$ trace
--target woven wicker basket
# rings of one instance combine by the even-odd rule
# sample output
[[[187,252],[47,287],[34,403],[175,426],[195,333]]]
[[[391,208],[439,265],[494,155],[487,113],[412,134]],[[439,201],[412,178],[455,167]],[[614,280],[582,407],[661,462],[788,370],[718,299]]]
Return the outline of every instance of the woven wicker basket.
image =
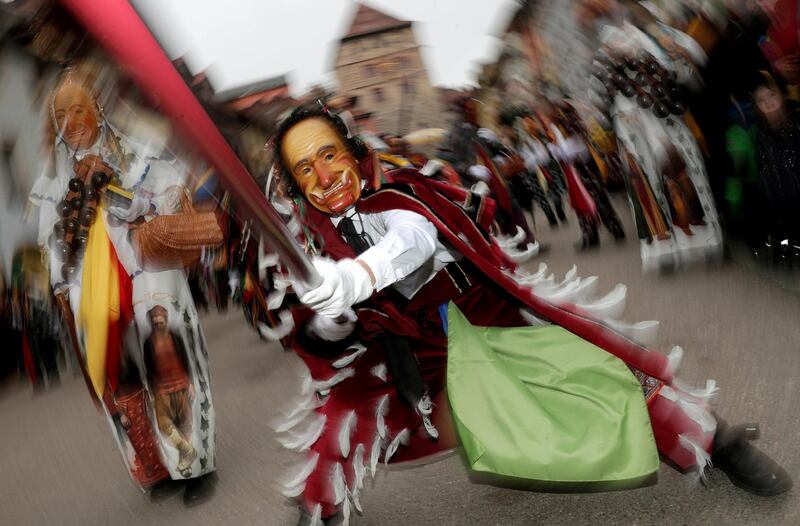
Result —
[[[132,240],[136,248],[139,264],[145,271],[160,271],[183,268],[199,261],[203,248],[216,248],[223,243],[224,237],[215,212],[195,212],[188,197],[185,193],[181,201],[182,213],[157,216],[132,232]]]

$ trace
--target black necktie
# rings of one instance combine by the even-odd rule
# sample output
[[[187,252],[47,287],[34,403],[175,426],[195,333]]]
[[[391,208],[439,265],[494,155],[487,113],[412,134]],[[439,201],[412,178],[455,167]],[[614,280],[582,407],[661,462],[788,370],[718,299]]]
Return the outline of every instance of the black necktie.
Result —
[[[347,244],[353,248],[357,255],[360,255],[373,245],[370,237],[363,229],[363,224],[360,233],[359,233],[353,221],[350,217],[342,217],[337,226],[337,229],[343,237]]]

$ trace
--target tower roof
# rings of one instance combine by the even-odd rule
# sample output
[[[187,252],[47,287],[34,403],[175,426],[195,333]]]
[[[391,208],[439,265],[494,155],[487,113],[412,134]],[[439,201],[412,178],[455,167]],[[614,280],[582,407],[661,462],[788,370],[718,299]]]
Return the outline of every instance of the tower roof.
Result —
[[[411,26],[411,22],[397,19],[363,4],[359,4],[358,9],[348,31],[342,40],[346,40],[392,29],[397,29]]]

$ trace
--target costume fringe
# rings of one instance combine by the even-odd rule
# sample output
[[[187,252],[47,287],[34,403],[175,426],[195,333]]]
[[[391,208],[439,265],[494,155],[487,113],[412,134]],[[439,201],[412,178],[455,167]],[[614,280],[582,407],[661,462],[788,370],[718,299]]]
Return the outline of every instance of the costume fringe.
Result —
[[[321,381],[313,381],[312,385],[314,390],[322,396],[327,396],[329,393],[331,388],[345,380],[355,375],[355,370],[349,367],[338,372],[327,380]]]
[[[270,341],[278,341],[289,335],[294,328],[294,320],[291,313],[287,310],[278,312],[278,316],[280,323],[277,327],[271,328],[262,322],[258,322],[257,328],[261,336]]]
[[[283,487],[288,491],[293,492],[299,488],[299,491],[292,495],[287,495],[285,491],[284,494],[288,497],[298,497],[304,490],[306,481],[316,468],[319,458],[319,453],[315,452],[309,456],[308,460],[300,465],[299,469],[288,478],[282,482]]]
[[[324,526],[321,516],[322,512],[322,507],[319,503],[314,506],[309,526]]]
[[[389,395],[385,394],[380,400],[377,406],[376,411],[376,418],[378,435],[382,439],[386,439],[386,433],[387,429],[385,423],[385,417],[388,413],[389,407]]]
[[[367,351],[367,348],[361,344],[356,344],[351,347],[347,350],[355,350],[355,351],[335,361],[332,365],[335,368],[340,369],[347,366],[351,364],[358,358]]]
[[[370,469],[371,475],[374,479],[376,472],[377,464],[378,464],[381,451],[382,439],[380,435],[376,435],[372,446],[370,460]]]
[[[356,444],[353,457],[354,484],[353,493],[356,494],[363,486],[364,478],[366,474],[366,467],[364,463],[365,447],[363,443]],[[358,507],[360,512],[360,506],[356,506]]]
[[[384,464],[388,464],[391,458],[396,452],[399,449],[400,445],[408,445],[410,438],[410,432],[408,428],[403,428],[395,437],[386,449],[386,453],[384,459]]]
[[[604,324],[616,332],[641,345],[647,347],[651,346],[657,338],[660,322],[656,321],[644,321],[631,324],[615,319],[607,318],[603,320]]]
[[[333,468],[331,481],[334,494],[334,504],[338,505],[346,499],[347,494],[346,481],[342,464],[338,462],[336,462]]]
[[[338,438],[338,442],[341,454],[346,459],[350,452],[350,437],[356,425],[356,414],[355,410],[351,410],[344,419],[341,426]]]
[[[627,294],[627,287],[623,284],[617,284],[613,290],[606,295],[594,301],[587,302],[583,301],[577,303],[577,306],[599,320],[614,319],[619,319],[622,315],[625,309],[626,298]]]
[[[684,351],[682,347],[678,346],[674,346],[668,355],[668,362],[673,375],[676,375],[680,367],[680,365],[684,356]]]
[[[699,425],[704,432],[711,433],[715,431],[716,427],[716,420],[707,409],[705,401],[700,401],[683,392],[677,391],[668,385],[664,385],[660,391],[659,394],[665,398],[676,403],[682,408],[686,415]],[[715,389],[715,385],[711,386]]]
[[[309,449],[320,437],[324,429],[327,418],[325,414],[319,414],[309,425],[307,429],[301,433],[296,433],[290,432],[289,437],[278,437],[278,440],[285,448],[301,452]]]
[[[708,452],[687,435],[679,434],[678,437],[680,445],[687,450],[692,452],[695,456],[697,468],[697,472],[701,480],[705,480],[705,470],[713,467],[711,458]]]
[[[370,372],[374,376],[380,379],[384,382],[387,382],[387,376],[388,372],[387,367],[385,363],[382,363],[373,367]]]

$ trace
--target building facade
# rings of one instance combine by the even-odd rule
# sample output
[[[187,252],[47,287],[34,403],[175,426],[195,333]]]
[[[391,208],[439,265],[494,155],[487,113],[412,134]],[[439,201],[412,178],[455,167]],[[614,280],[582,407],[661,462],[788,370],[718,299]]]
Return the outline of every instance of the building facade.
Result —
[[[446,123],[438,90],[432,87],[420,53],[420,47],[414,35],[411,22],[396,19],[366,6],[360,4],[349,30],[340,42],[335,63],[335,72],[339,88],[338,95],[357,98],[357,113],[369,114],[373,132],[402,135],[418,129],[434,127],[444,127]]]

